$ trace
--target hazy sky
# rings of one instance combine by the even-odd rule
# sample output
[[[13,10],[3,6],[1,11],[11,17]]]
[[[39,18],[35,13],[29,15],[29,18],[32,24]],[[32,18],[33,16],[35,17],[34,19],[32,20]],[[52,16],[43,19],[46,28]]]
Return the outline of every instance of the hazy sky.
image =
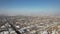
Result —
[[[0,14],[13,15],[22,15],[20,14],[25,15],[39,15],[44,14],[42,15],[49,14],[60,14],[60,0],[0,0]]]

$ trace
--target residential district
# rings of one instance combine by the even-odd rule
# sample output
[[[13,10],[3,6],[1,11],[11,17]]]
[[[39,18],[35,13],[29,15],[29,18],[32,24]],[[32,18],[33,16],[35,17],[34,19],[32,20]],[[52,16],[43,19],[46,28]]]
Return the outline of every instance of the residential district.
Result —
[[[0,16],[0,34],[19,34],[15,31],[17,31],[21,34],[60,34],[60,17],[58,16]]]

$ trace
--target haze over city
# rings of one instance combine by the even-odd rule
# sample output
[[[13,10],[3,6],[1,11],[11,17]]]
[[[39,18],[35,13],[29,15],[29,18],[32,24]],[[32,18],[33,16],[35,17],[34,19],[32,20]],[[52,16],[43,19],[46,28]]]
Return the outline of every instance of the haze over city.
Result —
[[[60,0],[0,0],[0,34],[60,34]]]
[[[4,14],[5,15],[59,15],[60,13],[60,0],[3,0],[5,1],[1,0],[0,1],[0,15]]]

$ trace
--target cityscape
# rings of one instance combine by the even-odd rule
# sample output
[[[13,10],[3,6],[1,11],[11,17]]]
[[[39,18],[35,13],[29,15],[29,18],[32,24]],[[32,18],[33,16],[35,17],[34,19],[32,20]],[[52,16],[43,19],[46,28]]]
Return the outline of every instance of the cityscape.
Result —
[[[0,34],[18,34],[15,32],[14,28],[16,28],[17,31],[19,31],[21,34],[48,34],[49,33],[49,34],[53,34],[55,32],[56,34],[60,34],[60,17],[56,17],[56,16],[0,16]],[[11,26],[11,24],[13,25]],[[13,26],[13,27],[12,27]]]
[[[60,0],[0,0],[0,34],[60,34]]]

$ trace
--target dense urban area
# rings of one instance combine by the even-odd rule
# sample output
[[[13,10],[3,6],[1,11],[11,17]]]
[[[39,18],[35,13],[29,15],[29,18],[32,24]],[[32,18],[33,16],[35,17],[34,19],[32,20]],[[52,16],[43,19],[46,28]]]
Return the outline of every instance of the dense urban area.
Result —
[[[56,16],[0,16],[0,34],[19,34],[15,31],[17,31],[21,34],[60,34],[60,17]]]

